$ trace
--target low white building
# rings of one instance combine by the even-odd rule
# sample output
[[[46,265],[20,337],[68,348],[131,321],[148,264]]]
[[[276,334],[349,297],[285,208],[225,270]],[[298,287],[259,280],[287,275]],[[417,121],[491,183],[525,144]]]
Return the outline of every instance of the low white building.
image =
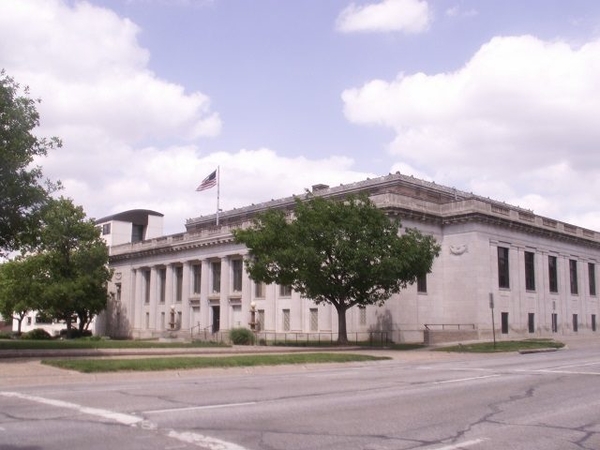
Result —
[[[337,198],[356,193],[367,193],[373,202],[391,216],[398,217],[405,228],[416,228],[435,237],[441,247],[441,253],[434,263],[432,273],[388,300],[383,307],[352,308],[347,314],[348,339],[367,339],[370,332],[384,332],[395,342],[421,342],[428,339],[464,338],[492,338],[492,313],[497,338],[534,337],[576,333],[596,333],[599,310],[597,287],[597,268],[600,257],[600,236],[597,232],[536,215],[531,211],[400,174],[391,174],[384,177],[332,188],[322,185],[312,188],[315,195]],[[335,310],[327,305],[318,306],[285,286],[255,284],[245,273],[243,262],[247,249],[233,241],[231,230],[250,222],[256,213],[272,208],[293,209],[294,197],[289,197],[220,213],[218,227],[214,215],[187,220],[185,232],[167,236],[146,234],[142,241],[122,243],[122,237],[111,240],[115,221],[104,237],[112,244],[110,263],[115,273],[109,289],[112,298],[102,323],[104,333],[117,337],[143,338],[160,336],[174,325],[180,336],[211,334],[237,327],[249,327],[251,304],[255,305],[260,331],[267,338],[283,333],[317,336],[321,339],[336,338],[337,318]],[[161,214],[139,210],[147,216],[148,229],[159,230]],[[122,223],[134,213],[115,215]]]

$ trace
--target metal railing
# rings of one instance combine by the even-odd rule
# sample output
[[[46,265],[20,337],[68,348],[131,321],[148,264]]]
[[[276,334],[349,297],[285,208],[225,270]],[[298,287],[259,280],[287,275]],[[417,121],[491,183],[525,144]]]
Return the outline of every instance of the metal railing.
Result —
[[[425,329],[430,331],[435,330],[476,330],[476,324],[447,324],[441,323],[443,324],[424,324]]]

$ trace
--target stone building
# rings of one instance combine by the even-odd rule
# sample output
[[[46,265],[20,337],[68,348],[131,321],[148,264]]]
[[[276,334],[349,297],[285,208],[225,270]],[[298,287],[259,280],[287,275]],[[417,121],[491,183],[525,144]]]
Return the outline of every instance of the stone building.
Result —
[[[440,256],[434,262],[432,272],[390,299],[381,307],[353,308],[347,312],[348,339],[367,339],[372,332],[385,332],[394,342],[418,342],[448,339],[487,339],[492,337],[492,317],[496,338],[549,337],[557,334],[596,333],[599,310],[597,287],[597,266],[600,259],[600,233],[537,215],[531,211],[397,173],[337,187],[313,186],[314,195],[337,198],[356,193],[367,193],[374,203],[392,217],[399,217],[403,228],[418,228],[424,233],[433,235],[441,246]],[[285,286],[256,284],[247,277],[243,262],[248,250],[233,241],[231,230],[249,222],[255,214],[270,208],[293,209],[294,197],[289,197],[220,213],[218,227],[215,215],[188,219],[185,232],[166,236],[146,235],[142,240],[110,245],[111,264],[115,274],[109,288],[111,296],[110,305],[102,320],[103,332],[112,336],[142,338],[161,336],[173,327],[179,336],[208,336],[237,327],[249,327],[253,305],[260,333],[267,337],[282,334],[337,338],[337,318],[335,310],[327,305],[317,305]],[[109,243],[112,220],[126,221],[135,217],[138,223],[152,223],[155,231],[159,229],[160,213],[142,210],[98,220]]]

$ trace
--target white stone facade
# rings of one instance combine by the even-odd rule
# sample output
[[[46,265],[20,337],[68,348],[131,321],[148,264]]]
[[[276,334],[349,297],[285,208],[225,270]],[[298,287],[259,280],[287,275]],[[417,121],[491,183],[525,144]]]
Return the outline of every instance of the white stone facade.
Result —
[[[354,193],[367,193],[378,207],[401,220],[403,228],[416,228],[435,237],[441,247],[440,256],[435,260],[431,274],[391,298],[381,307],[353,308],[346,313],[349,339],[366,339],[371,331],[386,331],[395,342],[423,342],[427,328],[435,333],[447,331],[485,339],[492,337],[492,312],[489,299],[493,296],[495,333],[498,339],[534,337],[576,333],[595,333],[599,315],[597,273],[600,256],[600,233],[535,215],[530,211],[399,174],[333,188],[320,185],[313,190],[316,196],[339,197]],[[220,213],[218,227],[213,216],[187,220],[186,232],[111,247],[111,266],[114,270],[110,305],[102,321],[105,333],[113,336],[142,338],[161,336],[175,322],[179,335],[208,334],[241,326],[249,328],[251,303],[255,304],[261,333],[298,333],[337,338],[337,314],[332,307],[315,304],[280,286],[256,286],[242,268],[247,249],[233,241],[231,229],[248,224],[256,213],[271,208],[292,209],[295,199],[287,198]],[[548,266],[555,262],[556,271]]]

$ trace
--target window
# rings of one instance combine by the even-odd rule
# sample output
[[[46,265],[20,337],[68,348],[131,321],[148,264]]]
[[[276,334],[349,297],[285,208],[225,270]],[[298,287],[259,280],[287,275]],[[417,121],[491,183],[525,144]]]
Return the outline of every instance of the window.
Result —
[[[265,283],[261,282],[257,282],[256,284],[255,282],[255,297],[259,298],[263,298],[265,297],[266,287]]]
[[[578,294],[578,282],[577,265],[577,261],[575,260],[569,260],[570,285],[570,288],[571,294],[576,295]]]
[[[531,291],[535,291],[535,254],[532,252],[527,252],[527,250],[524,254],[525,270],[525,284],[526,290]]]
[[[192,267],[192,289],[194,294],[200,294],[201,292],[201,276],[202,268],[201,264],[194,264]]]
[[[551,318],[551,326],[553,334],[558,332],[558,320],[557,315],[556,313],[552,313]]]
[[[290,329],[290,311],[289,309],[286,309],[282,310],[282,327],[283,331],[289,331]]]
[[[509,249],[504,247],[498,247],[498,279],[500,288],[510,288],[509,279]]]
[[[161,312],[160,321],[160,329],[163,330],[165,329],[165,312]]]
[[[149,270],[144,270],[142,273],[144,285],[144,303],[149,304],[150,302],[150,291],[151,271]]]
[[[548,256],[549,283],[549,291],[553,293],[558,293],[558,279],[557,260],[557,256]]]
[[[211,291],[214,295],[220,293],[221,275],[221,261],[211,262],[211,276],[212,274],[211,283],[212,283],[211,287]]]
[[[366,308],[364,307],[359,307],[359,323],[361,326],[365,326],[367,323],[367,319]]]
[[[175,300],[176,302],[180,302],[182,301],[183,291],[183,266],[176,266],[175,269],[175,288],[176,286],[175,295]]]
[[[310,331],[318,331],[318,309],[316,308],[311,308],[310,311]]]
[[[158,270],[159,284],[159,302],[161,303],[165,303],[166,291],[166,268],[161,268]]]
[[[232,261],[232,284],[233,292],[242,292],[242,281],[243,267],[243,263],[242,259],[236,259]]]
[[[592,297],[596,295],[596,285],[595,268],[595,264],[593,263],[588,263],[588,267],[589,289],[589,293]]]
[[[578,314],[573,314],[572,318],[573,324],[573,332],[578,332]]]
[[[144,237],[144,226],[142,225],[137,225],[133,224],[132,227],[132,236],[131,240],[133,244],[134,243],[142,241]]]
[[[283,297],[290,297],[292,292],[292,290],[291,286],[287,285],[281,285],[280,288],[280,296]]]
[[[528,313],[528,332],[530,333],[534,333],[535,331],[535,314],[533,313]]]
[[[427,293],[427,276],[426,274],[417,277],[417,292],[420,293]]]
[[[265,310],[263,309],[259,309],[257,312],[257,331],[260,331],[264,329],[265,319]]]
[[[593,314],[591,316],[591,327],[593,332],[595,332],[597,327],[596,324],[596,316],[597,315]]]
[[[501,330],[502,334],[508,334],[509,328],[508,316],[508,312],[501,312]]]
[[[102,235],[107,235],[111,233],[111,223],[107,223],[102,225]]]

